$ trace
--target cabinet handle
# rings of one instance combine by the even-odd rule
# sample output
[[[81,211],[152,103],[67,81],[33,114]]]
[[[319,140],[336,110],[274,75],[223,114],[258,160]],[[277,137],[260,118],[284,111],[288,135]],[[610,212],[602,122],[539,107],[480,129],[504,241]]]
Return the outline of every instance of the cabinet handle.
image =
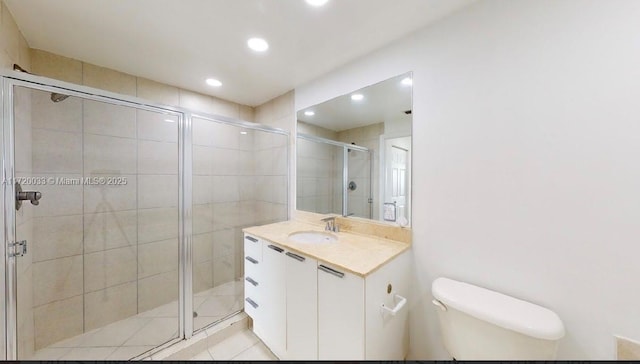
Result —
[[[258,304],[251,299],[250,298],[246,298],[245,301],[251,305],[255,309],[256,309],[260,306]]]
[[[256,243],[258,242],[258,239],[254,238],[250,236],[246,236],[245,239],[253,242]]]
[[[279,253],[281,253],[285,250],[281,248],[273,245],[268,245],[268,249],[269,248],[278,252]]]
[[[320,270],[333,275],[340,278],[343,278],[345,274],[343,273],[323,265],[319,265],[318,268]]]
[[[306,258],[296,254],[289,252],[287,252],[286,255],[301,262],[303,262],[307,259]]]
[[[258,282],[249,277],[246,277],[245,280],[250,283],[254,286],[258,286],[259,284]]]
[[[256,260],[248,256],[246,256],[245,259],[254,264],[258,264],[259,262]]]

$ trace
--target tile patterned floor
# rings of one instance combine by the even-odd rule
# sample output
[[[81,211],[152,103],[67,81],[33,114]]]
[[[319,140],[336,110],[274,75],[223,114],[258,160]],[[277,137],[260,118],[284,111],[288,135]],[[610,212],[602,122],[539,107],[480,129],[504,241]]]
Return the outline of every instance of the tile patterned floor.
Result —
[[[51,345],[38,351],[32,357],[20,359],[39,360],[126,360],[140,355],[178,336],[178,302],[176,301],[74,337]],[[194,295],[194,306],[198,315],[194,320],[194,326],[196,330],[206,326],[242,308],[243,292],[243,282],[239,280],[221,285]]]
[[[247,329],[233,335],[219,343],[196,355],[190,360],[205,360],[209,361],[214,360],[263,361],[261,360],[278,360],[276,356],[255,336],[251,330]]]

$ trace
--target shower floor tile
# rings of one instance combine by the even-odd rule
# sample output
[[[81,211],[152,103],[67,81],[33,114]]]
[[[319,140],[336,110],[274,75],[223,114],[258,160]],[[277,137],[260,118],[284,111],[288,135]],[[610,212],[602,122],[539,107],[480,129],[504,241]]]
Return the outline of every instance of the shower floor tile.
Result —
[[[146,352],[169,341],[178,336],[178,302],[175,301],[128,318],[62,341],[39,350],[31,357],[19,359],[40,360],[125,360],[140,356]],[[194,306],[198,315],[194,320],[194,325],[196,329],[203,327],[223,318],[234,310],[240,310],[242,306],[243,282],[239,280],[220,285],[211,289],[196,293],[194,297]]]

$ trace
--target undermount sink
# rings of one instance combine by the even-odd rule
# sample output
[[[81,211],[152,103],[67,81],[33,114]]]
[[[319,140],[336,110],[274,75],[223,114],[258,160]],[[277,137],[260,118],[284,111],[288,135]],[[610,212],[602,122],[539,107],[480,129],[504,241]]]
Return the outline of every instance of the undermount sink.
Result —
[[[300,231],[289,234],[289,240],[299,243],[316,244],[333,243],[338,241],[338,237],[333,234],[328,232],[310,231]]]

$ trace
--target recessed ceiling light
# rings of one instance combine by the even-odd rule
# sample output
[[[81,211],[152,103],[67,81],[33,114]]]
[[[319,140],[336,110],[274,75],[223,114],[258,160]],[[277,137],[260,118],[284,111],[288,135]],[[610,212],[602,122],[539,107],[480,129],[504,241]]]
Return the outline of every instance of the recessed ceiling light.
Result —
[[[315,112],[313,111],[305,111],[304,115],[305,114],[307,116],[311,116],[315,115]]]
[[[327,0],[306,0],[306,2],[310,5],[315,7],[319,7],[324,5],[329,1]]]
[[[246,135],[249,133],[245,131],[241,131],[240,134],[242,135]]]
[[[168,122],[172,123],[176,121],[171,119],[166,119],[163,121]]]
[[[364,99],[364,96],[361,94],[353,94],[352,96],[351,94],[351,99],[355,101],[360,101]]]
[[[401,81],[402,85],[409,86],[413,85],[412,84],[412,78],[408,77],[406,78],[405,78]]]
[[[250,38],[247,42],[248,47],[253,50],[257,52],[262,52],[266,51],[269,47],[268,43],[264,39],[260,38]]]
[[[211,78],[207,78],[209,79],[206,79],[206,83],[211,86],[214,87],[218,87],[222,86],[222,82],[216,79]]]

